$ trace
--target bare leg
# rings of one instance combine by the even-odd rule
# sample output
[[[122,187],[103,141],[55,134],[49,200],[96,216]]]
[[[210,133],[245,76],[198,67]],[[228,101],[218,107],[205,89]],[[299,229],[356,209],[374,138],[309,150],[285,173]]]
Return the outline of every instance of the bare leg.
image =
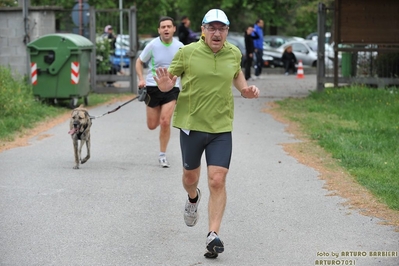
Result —
[[[197,168],[193,170],[187,170],[183,168],[183,176],[182,178],[183,186],[187,192],[190,198],[194,199],[197,195],[197,191],[196,190],[198,185],[200,174],[200,167]]]
[[[228,171],[225,167],[214,166],[210,165],[212,166],[208,166],[208,183],[210,194],[209,202],[208,207],[209,227],[209,231],[213,231],[219,234],[220,227],[222,220],[226,204],[227,199],[226,190],[226,178]]]
[[[160,126],[160,133],[159,137],[160,141],[160,151],[162,152],[166,152],[167,146],[170,139],[171,130],[170,127],[171,118],[173,113],[176,102],[177,101],[171,101],[161,106],[160,117],[160,122],[159,120]]]
[[[150,130],[153,130],[157,128],[159,124],[160,120],[161,108],[161,106],[154,107],[154,108],[147,106],[146,107],[147,121],[147,125]]]
[[[172,101],[160,106],[154,107],[154,108],[146,106],[147,120],[147,125],[150,130],[155,130],[160,124],[160,133],[159,137],[160,143],[160,152],[166,152],[167,146],[170,139],[170,124],[176,101]]]

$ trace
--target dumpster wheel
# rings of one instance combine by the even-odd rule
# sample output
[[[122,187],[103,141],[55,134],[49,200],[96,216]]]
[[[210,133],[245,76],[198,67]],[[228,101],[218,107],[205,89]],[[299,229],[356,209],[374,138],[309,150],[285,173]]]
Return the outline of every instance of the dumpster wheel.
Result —
[[[84,105],[87,106],[88,106],[88,96],[84,96],[83,98],[84,102]]]
[[[74,97],[72,99],[71,97],[70,103],[70,107],[71,109],[75,109],[77,107],[78,99],[79,98]]]

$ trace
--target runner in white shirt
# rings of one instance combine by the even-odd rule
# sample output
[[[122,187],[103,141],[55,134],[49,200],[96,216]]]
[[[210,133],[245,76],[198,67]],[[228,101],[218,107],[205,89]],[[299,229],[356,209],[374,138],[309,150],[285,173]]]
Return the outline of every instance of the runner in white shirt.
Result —
[[[166,156],[166,151],[170,136],[170,125],[171,119],[179,92],[180,79],[177,81],[174,88],[167,92],[162,92],[158,89],[157,84],[153,78],[156,75],[155,70],[160,67],[168,67],[178,49],[184,45],[179,40],[172,38],[176,30],[173,18],[169,17],[161,17],[159,21],[158,30],[159,36],[153,40],[145,47],[136,62],[136,70],[139,81],[139,88],[147,87],[147,93],[150,97],[150,101],[146,101],[147,125],[150,130],[155,130],[160,124],[160,134],[159,136],[160,144],[159,163],[161,167],[166,168],[170,166]],[[143,63],[148,61],[148,72],[145,79],[143,73]]]

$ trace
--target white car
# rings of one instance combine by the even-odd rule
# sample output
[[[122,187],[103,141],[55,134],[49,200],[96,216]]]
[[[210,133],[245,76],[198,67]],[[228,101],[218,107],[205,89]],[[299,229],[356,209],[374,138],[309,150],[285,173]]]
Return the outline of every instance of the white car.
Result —
[[[301,61],[304,66],[317,67],[317,60],[318,44],[316,41],[308,40],[303,40],[301,41],[291,41],[284,44],[277,48],[264,47],[264,56],[269,56],[273,57],[273,64],[277,66],[283,66],[283,62],[281,60],[282,55],[286,47],[291,46],[298,62]],[[334,53],[333,48],[327,44],[325,47],[325,61],[326,67],[331,68],[333,67]],[[341,61],[341,57],[338,53],[338,64],[340,65]]]

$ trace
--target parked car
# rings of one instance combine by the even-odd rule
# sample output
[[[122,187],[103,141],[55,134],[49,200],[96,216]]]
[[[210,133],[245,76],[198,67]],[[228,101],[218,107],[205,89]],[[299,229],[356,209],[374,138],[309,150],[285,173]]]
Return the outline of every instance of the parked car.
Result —
[[[122,49],[129,50],[130,46],[130,42],[129,35],[122,35],[118,34],[116,40],[115,45],[117,49]]]
[[[283,53],[279,50],[270,46],[265,42],[263,44],[263,59],[265,66],[271,67],[275,67],[282,66],[281,58],[282,54]]]
[[[268,47],[264,47],[264,56],[269,56],[273,57],[273,64],[276,66],[283,66],[283,61],[282,63],[281,58],[285,48],[289,46],[292,46],[294,54],[299,62],[301,60],[304,66],[317,67],[317,56],[318,46],[317,41],[307,40],[303,40],[301,41],[292,41],[288,42],[277,48]],[[325,63],[327,67],[333,67],[334,53],[333,48],[326,43],[325,52]],[[339,64],[340,66],[341,59],[339,53]]]
[[[263,58],[264,67],[274,67],[273,60],[274,62],[274,58],[269,55],[263,53],[262,60]]]
[[[130,59],[127,55],[128,51],[129,51],[130,47],[129,35],[117,35],[115,46],[116,47],[114,53],[110,56],[110,60],[112,64],[121,66],[124,68],[128,68],[130,65]]]
[[[238,47],[240,50],[242,54],[242,58],[241,65],[243,67],[245,67],[246,55],[246,51],[245,42],[244,33],[234,32],[229,32],[229,33],[226,39],[227,39],[228,42]],[[265,55],[262,57],[264,62],[264,66],[268,67],[273,60],[273,58],[269,56]],[[253,65],[255,62],[256,58],[254,58]]]
[[[97,50],[97,55],[96,53],[97,60],[98,62],[102,62],[106,59],[102,56],[107,56],[108,58],[108,62],[112,65],[121,65],[121,61],[122,63],[122,67],[126,68],[129,67],[130,63],[130,58],[126,55],[129,50],[128,42],[129,43],[128,35],[124,35],[124,37],[122,38],[118,36],[116,41],[115,44],[115,50],[112,54],[108,54],[108,53],[105,55],[101,50]],[[106,36],[102,35],[98,35],[96,38],[96,44],[100,44],[104,42],[105,41],[109,41],[109,40]]]
[[[305,40],[303,38],[294,36],[290,36],[272,35],[265,35],[264,38],[264,43],[273,48],[277,48],[288,42],[293,41]]]
[[[245,65],[246,55],[246,51],[245,42],[244,33],[241,34],[236,32],[229,32],[229,33],[226,39],[228,42],[238,47],[241,52],[242,56],[241,63],[241,67],[244,67]]]
[[[306,40],[309,40],[318,41],[318,33],[316,32],[312,32],[314,33],[310,33],[306,38]],[[332,39],[331,41],[331,32],[326,32],[325,35],[325,43],[331,43]]]
[[[123,67],[124,68],[128,68],[130,65],[130,59],[127,55],[128,50],[123,48],[116,48],[114,53],[110,56],[110,60],[113,65],[119,65]]]

